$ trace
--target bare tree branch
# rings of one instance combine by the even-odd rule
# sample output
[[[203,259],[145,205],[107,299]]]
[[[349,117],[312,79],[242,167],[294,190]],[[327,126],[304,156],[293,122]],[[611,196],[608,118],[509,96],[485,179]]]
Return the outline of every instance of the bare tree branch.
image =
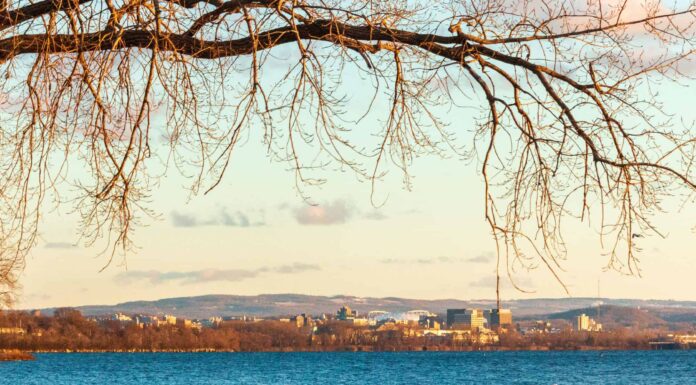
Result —
[[[36,243],[38,224],[48,194],[58,206],[72,206],[81,216],[84,241],[89,245],[105,239],[110,257],[131,246],[130,238],[141,217],[151,215],[145,200],[160,176],[146,166],[167,147],[166,164],[192,176],[191,193],[212,190],[222,179],[241,137],[261,126],[269,155],[294,167],[299,188],[324,181],[311,176],[331,162],[350,168],[374,185],[392,165],[402,171],[408,185],[408,168],[417,156],[458,154],[475,158],[480,164],[485,191],[483,215],[498,246],[498,271],[513,276],[516,269],[545,266],[562,285],[559,273],[566,251],[561,224],[566,217],[585,221],[598,214],[610,267],[639,275],[635,235],[660,232],[649,222],[664,197],[692,198],[696,189],[694,166],[696,139],[693,128],[670,120],[662,111],[654,84],[659,81],[691,82],[696,40],[696,6],[692,1],[673,9],[660,1],[644,6],[618,0],[560,2],[491,0],[461,2],[285,0],[24,0],[0,4],[0,102],[0,293],[13,293],[26,255]],[[364,114],[347,114],[342,81],[364,74],[373,81],[372,100]],[[371,148],[357,145],[351,132],[355,121],[379,113],[378,103],[386,104],[385,123]],[[442,117],[442,111],[474,103],[482,112],[475,131],[470,133]],[[291,53],[282,70],[270,64],[273,52]],[[75,164],[88,172],[78,179],[67,172]],[[310,148],[321,153],[322,162],[306,155]],[[71,185],[78,193],[65,193]]]

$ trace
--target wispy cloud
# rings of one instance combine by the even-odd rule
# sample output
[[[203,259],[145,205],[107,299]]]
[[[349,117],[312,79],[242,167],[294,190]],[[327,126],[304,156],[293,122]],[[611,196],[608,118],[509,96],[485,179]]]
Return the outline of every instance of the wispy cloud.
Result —
[[[134,271],[129,271],[120,273],[114,278],[118,283],[125,284],[129,284],[137,282],[146,281],[152,284],[160,284],[174,282],[181,284],[191,284],[213,282],[237,282],[256,277],[266,273],[287,274],[297,274],[310,271],[317,271],[322,269],[318,265],[299,263],[270,267],[263,267],[255,269],[209,269],[190,271],[171,271],[165,272],[156,270]]]
[[[353,207],[343,200],[337,200],[335,201],[321,205],[303,206],[296,209],[295,208],[294,215],[297,222],[303,225],[326,225],[341,224],[346,222],[353,216],[354,212]]]
[[[196,227],[198,224],[197,218],[193,215],[180,213],[176,211],[172,211],[171,216],[172,224],[176,227]]]
[[[294,263],[295,264],[285,265],[269,269],[264,269],[264,271],[269,271],[282,274],[292,274],[301,273],[309,271],[317,271],[322,269],[319,266],[314,264]]]
[[[408,265],[415,264],[428,265],[440,263],[450,263],[455,262],[458,260],[449,257],[441,256],[442,257],[430,258],[406,259],[388,258],[380,260],[381,263],[388,264],[399,264]]]
[[[465,258],[463,257],[454,257],[442,256],[431,258],[404,259],[388,258],[380,260],[381,263],[388,264],[396,264],[411,265],[416,264],[427,265],[440,264],[463,263],[485,263],[490,262],[492,258],[492,254],[487,253],[474,257]]]
[[[171,222],[174,227],[183,227],[218,226],[241,227],[252,227],[265,225],[264,220],[251,220],[249,215],[241,211],[232,212],[232,214],[223,208],[213,215],[206,216],[183,213],[176,211],[171,211]]]
[[[381,211],[379,210],[374,210],[365,214],[364,213],[363,218],[371,220],[383,220],[388,219],[387,215]]]
[[[220,212],[221,225],[222,224],[226,226],[241,227],[248,227],[252,226],[252,224],[248,216],[244,213],[238,210],[236,213],[231,214],[224,210]],[[264,224],[259,222],[253,224],[255,227]]]
[[[480,255],[468,258],[464,261],[474,263],[486,263],[490,262],[494,259],[495,255],[491,252],[487,252],[487,253],[480,254]]]
[[[332,202],[328,201],[321,204],[310,205],[294,206],[286,202],[277,206],[279,210],[288,210],[299,224],[304,225],[330,225],[346,223],[354,219],[360,219],[378,221],[389,219],[389,216],[381,209],[374,208],[364,211],[359,209],[349,201],[341,199],[337,199]]]
[[[21,300],[24,301],[28,302],[35,301],[47,301],[53,298],[49,295],[45,293],[29,293],[31,294],[26,294],[21,297]]]
[[[54,249],[72,249],[77,248],[77,245],[72,243],[66,242],[47,242],[44,246],[45,248]]]

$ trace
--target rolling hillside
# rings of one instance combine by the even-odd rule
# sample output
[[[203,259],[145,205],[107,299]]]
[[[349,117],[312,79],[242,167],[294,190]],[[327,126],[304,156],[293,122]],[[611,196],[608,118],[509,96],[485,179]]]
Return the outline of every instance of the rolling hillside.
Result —
[[[76,307],[86,315],[98,315],[118,312],[131,313],[160,314],[166,313],[189,318],[207,318],[213,316],[277,316],[304,313],[314,314],[333,313],[343,304],[362,312],[381,310],[392,312],[402,312],[415,309],[423,309],[442,314],[449,308],[491,308],[495,306],[495,300],[460,300],[454,299],[426,300],[391,297],[382,298],[360,297],[342,295],[330,296],[318,296],[295,294],[266,294],[253,296],[225,295],[211,295],[162,299],[151,301],[136,301],[110,305],[94,305]],[[633,299],[603,299],[602,314],[606,309],[607,322],[615,322],[621,324],[636,322],[640,324],[654,324],[667,320],[671,322],[689,322],[696,321],[696,301],[637,300]],[[543,298],[506,301],[503,305],[513,311],[515,319],[532,319],[536,317],[554,317],[571,319],[581,312],[593,315],[597,312],[593,306],[598,302],[596,298]],[[54,309],[42,309],[50,313]],[[635,308],[628,311],[622,308]]]
[[[664,327],[668,322],[659,316],[657,311],[638,308],[612,305],[603,305],[598,308],[594,307],[576,309],[563,312],[546,315],[547,319],[561,319],[573,322],[581,314],[586,314],[602,323],[605,328],[613,328],[622,326],[627,327],[636,327],[644,329]],[[596,316],[599,312],[599,318]]]

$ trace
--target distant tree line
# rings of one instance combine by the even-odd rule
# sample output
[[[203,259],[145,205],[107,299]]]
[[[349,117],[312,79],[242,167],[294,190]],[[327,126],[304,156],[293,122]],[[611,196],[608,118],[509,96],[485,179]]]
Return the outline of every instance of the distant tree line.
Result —
[[[25,333],[0,333],[0,350],[15,349],[31,351],[303,351],[364,350],[390,351],[407,350],[466,350],[489,349],[580,349],[584,348],[637,349],[649,348],[649,342],[659,336],[658,331],[638,331],[630,329],[599,333],[579,333],[568,330],[558,333],[521,335],[513,330],[500,334],[500,342],[494,346],[479,344],[475,338],[455,338],[451,336],[419,335],[408,325],[397,325],[387,330],[381,330],[339,321],[328,321],[317,325],[316,329],[311,327],[297,327],[294,323],[266,320],[257,322],[227,321],[214,327],[197,329],[178,325],[142,326],[129,322],[90,319],[73,309],[57,309],[53,316],[36,315],[25,312],[0,312],[0,328],[21,328]]]
[[[564,330],[558,333],[535,333],[523,335],[514,331],[506,333],[500,335],[500,348],[511,349],[565,350],[588,349],[625,349],[629,350],[640,349],[650,349],[649,342],[657,339],[662,336],[662,332],[658,330],[643,330],[632,328],[618,328],[610,331],[596,332],[578,332],[571,329]]]

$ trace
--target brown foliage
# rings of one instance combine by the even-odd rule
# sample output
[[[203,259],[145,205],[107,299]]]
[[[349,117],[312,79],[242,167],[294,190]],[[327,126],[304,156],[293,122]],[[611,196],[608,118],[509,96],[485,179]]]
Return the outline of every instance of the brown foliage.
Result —
[[[650,341],[662,335],[665,331],[622,328],[613,331],[596,333],[574,332],[568,329],[558,333],[532,334],[522,335],[513,330],[500,334],[500,343],[492,345],[476,343],[476,335],[459,338],[453,336],[415,335],[411,326],[399,325],[387,330],[356,326],[346,322],[327,321],[319,324],[315,332],[310,327],[297,328],[294,324],[269,320],[257,322],[227,321],[213,328],[193,329],[171,325],[138,327],[135,323],[103,320],[97,321],[84,318],[78,311],[65,309],[58,312],[52,317],[30,315],[24,312],[11,312],[0,314],[0,327],[16,327],[20,324],[27,334],[0,334],[0,351],[18,349],[25,351],[243,351],[251,352],[264,351],[312,351],[363,350],[388,351],[445,350],[508,349],[542,349],[570,350],[586,348],[613,349],[648,349]]]

